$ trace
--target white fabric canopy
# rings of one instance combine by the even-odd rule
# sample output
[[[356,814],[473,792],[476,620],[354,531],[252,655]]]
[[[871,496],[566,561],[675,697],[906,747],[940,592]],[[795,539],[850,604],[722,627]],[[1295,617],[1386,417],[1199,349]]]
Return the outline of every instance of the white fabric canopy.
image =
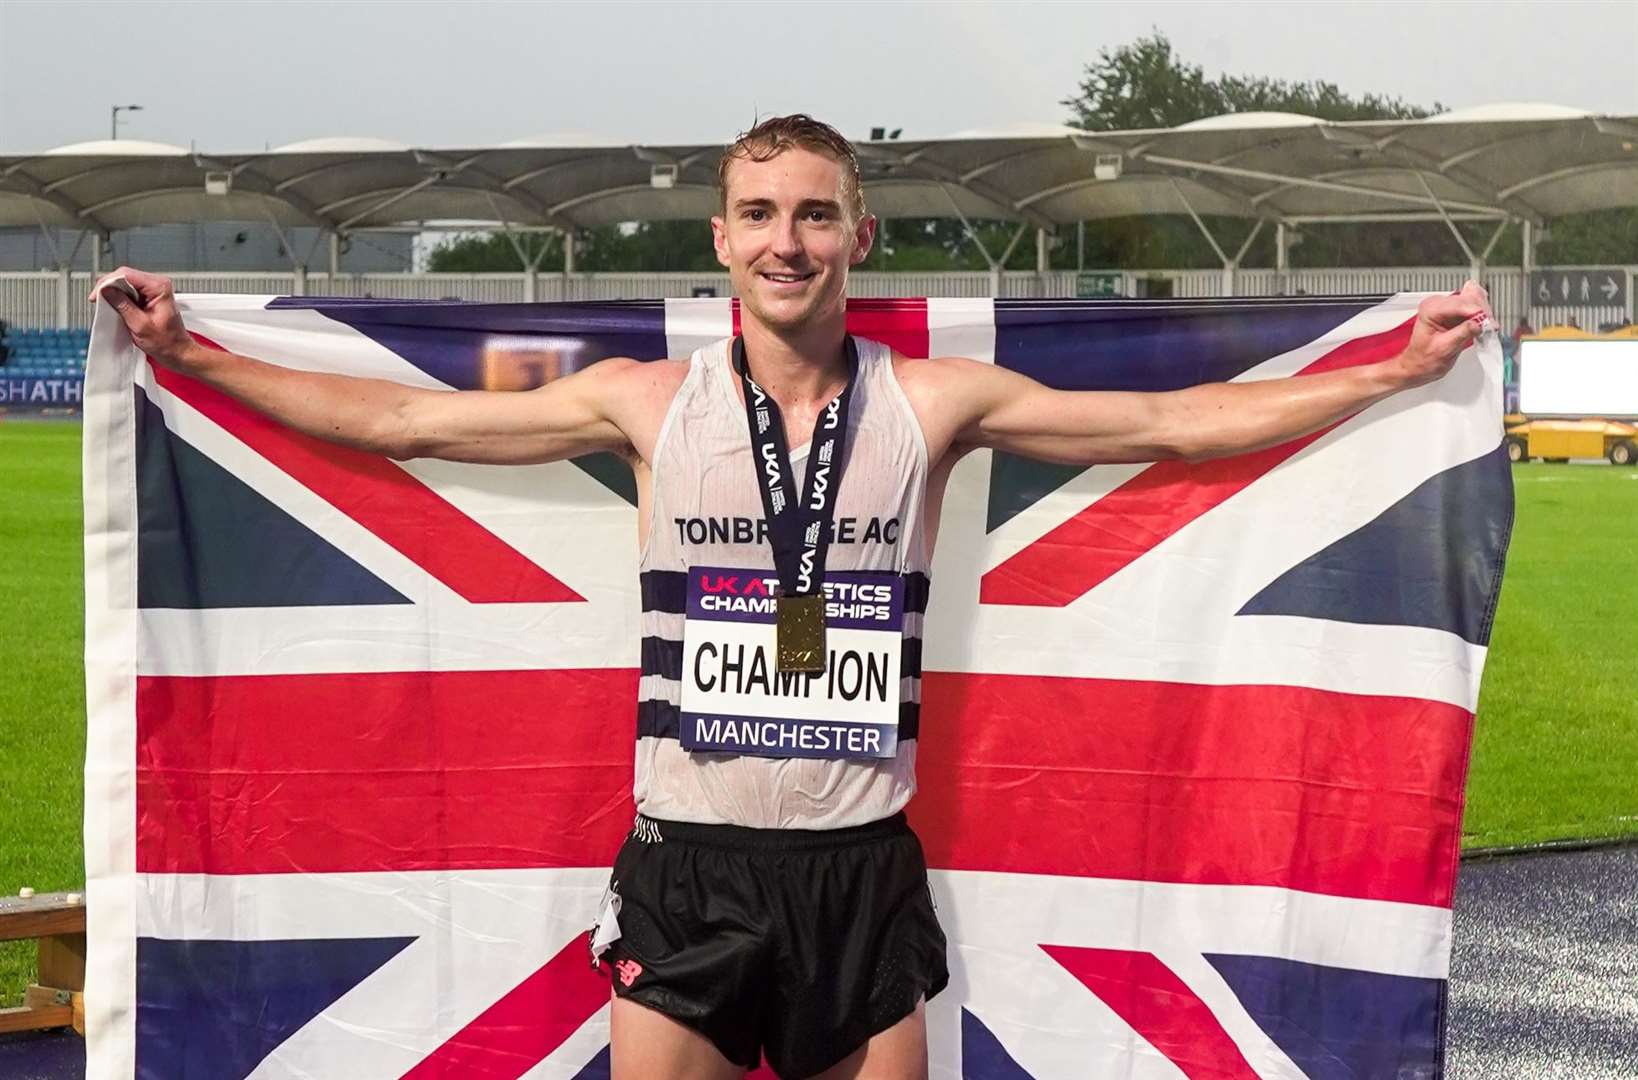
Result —
[[[1329,122],[1285,113],[1235,114],[1159,130],[1094,133],[1049,125],[912,140],[859,143],[866,194],[872,211],[890,217],[1005,218],[1047,229],[1085,219],[1152,214],[1224,215],[1281,222],[1455,217],[1538,222],[1561,214],[1638,204],[1638,116],[1599,116],[1555,105],[1497,105],[1451,112],[1422,121]],[[427,150],[374,139],[319,139],[254,153],[212,153],[128,140],[78,144],[40,153],[0,155],[0,226],[61,226],[108,231],[178,221],[271,219],[281,225],[315,225],[337,233],[454,220],[571,230],[619,221],[705,218],[716,210],[715,169],[722,146],[647,146],[583,135],[532,138],[491,147]]]

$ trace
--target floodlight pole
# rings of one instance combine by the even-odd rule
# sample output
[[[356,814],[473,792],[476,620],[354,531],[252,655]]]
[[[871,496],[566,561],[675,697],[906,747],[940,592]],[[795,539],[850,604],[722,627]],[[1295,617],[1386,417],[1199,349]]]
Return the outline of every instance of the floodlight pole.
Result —
[[[122,111],[142,111],[143,107],[137,104],[111,106],[110,135],[110,141],[117,140],[117,134],[118,114]]]

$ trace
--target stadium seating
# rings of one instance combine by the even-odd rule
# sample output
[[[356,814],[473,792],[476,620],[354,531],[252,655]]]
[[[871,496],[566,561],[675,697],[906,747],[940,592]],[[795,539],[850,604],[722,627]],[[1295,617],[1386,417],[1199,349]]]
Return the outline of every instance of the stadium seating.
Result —
[[[0,378],[49,378],[78,377],[83,373],[89,341],[89,329],[11,328],[0,337]]]

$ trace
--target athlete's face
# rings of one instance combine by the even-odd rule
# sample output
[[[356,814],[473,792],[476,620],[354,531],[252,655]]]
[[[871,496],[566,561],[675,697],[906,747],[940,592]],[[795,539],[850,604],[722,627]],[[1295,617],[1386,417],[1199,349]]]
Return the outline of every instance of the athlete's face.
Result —
[[[847,272],[869,255],[876,219],[853,220],[844,189],[844,166],[828,156],[797,147],[785,151],[766,161],[735,160],[728,171],[725,214],[711,219],[718,262],[728,268],[736,294],[741,298],[742,312],[777,330],[797,330],[819,317],[844,309]]]

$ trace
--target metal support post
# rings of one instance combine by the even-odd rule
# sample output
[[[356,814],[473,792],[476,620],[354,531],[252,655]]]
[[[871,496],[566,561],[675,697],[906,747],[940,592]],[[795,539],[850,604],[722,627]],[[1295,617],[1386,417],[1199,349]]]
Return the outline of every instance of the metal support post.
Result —
[[[1535,253],[1534,246],[1535,240],[1534,225],[1529,219],[1521,221],[1521,291],[1520,318],[1528,320],[1532,301],[1530,279],[1535,267]]]
[[[1077,222],[1077,257],[1076,264],[1078,272],[1085,269],[1085,245],[1086,223],[1083,219]]]
[[[1045,275],[1049,270],[1048,242],[1049,236],[1048,231],[1044,228],[1036,228],[1036,274]]]
[[[1226,296],[1232,297],[1236,295],[1236,276],[1238,267],[1263,227],[1264,219],[1259,218],[1255,223],[1245,239],[1237,250],[1233,258],[1225,265],[1224,280],[1224,292]]]
[[[961,224],[968,239],[972,241],[988,265],[990,274],[990,290],[992,298],[1000,298],[1002,289],[1002,270],[1027,227],[1027,223],[1019,226],[999,261],[990,254],[970,222],[955,201],[948,188],[940,186]]]
[[[92,276],[94,280],[100,277],[102,273],[113,268],[111,232],[98,230],[93,248],[92,259]]]
[[[992,265],[991,272],[992,296],[999,298],[1002,294],[1003,284],[1003,272],[1006,265],[1028,227],[1026,222],[1019,225],[999,259]]]
[[[1483,258],[1474,252],[1456,224],[1451,218],[1445,206],[1433,191],[1424,174],[1419,169],[1415,174],[1418,181],[1468,259],[1470,274],[1475,280],[1482,274]]]
[[[334,229],[328,231],[328,270],[330,279],[328,288],[331,294],[335,296],[337,289],[336,280],[339,275],[340,249],[340,234]]]
[[[1232,296],[1234,287],[1234,268],[1230,258],[1204,223],[1183,191],[1176,178],[1172,177],[1170,182],[1173,189],[1187,212],[1220,260],[1222,265],[1221,289],[1224,296]]]
[[[56,276],[56,311],[55,326],[60,329],[67,329],[69,325],[70,269],[66,264],[59,264]]]
[[[1277,284],[1280,295],[1289,295],[1289,256],[1290,238],[1287,225],[1284,221],[1276,222],[1276,260]]]
[[[573,230],[565,230],[563,234],[564,274],[567,276],[575,274],[576,236]]]

